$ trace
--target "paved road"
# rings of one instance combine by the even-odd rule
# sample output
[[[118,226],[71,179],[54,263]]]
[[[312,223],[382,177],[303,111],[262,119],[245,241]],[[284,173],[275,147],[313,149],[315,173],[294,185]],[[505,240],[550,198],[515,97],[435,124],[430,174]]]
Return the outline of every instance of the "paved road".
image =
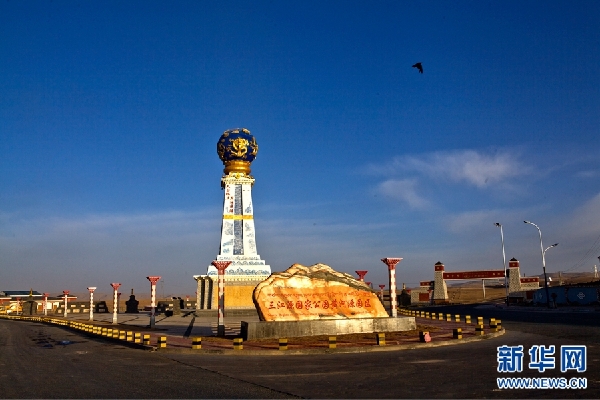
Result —
[[[500,375],[496,370],[497,345],[524,345],[526,349],[533,345],[581,344],[577,341],[551,338],[539,335],[517,332],[509,332],[500,338],[454,346],[380,353],[285,357],[237,357],[231,363],[219,356],[197,357],[193,355],[168,355],[184,364],[204,368],[306,398],[519,398],[529,397],[550,398],[600,398],[600,346],[588,347],[588,372],[582,375],[588,378],[588,390],[556,391],[550,390],[522,391],[497,390],[496,379]],[[536,370],[519,374],[520,377],[535,377],[540,375]],[[565,375],[546,373],[543,376],[577,376],[576,372]]]
[[[0,398],[290,398],[286,394],[253,383],[249,383],[201,368],[185,365],[153,353],[129,348],[99,340],[90,339],[57,326],[18,321],[0,320]],[[58,344],[65,340],[74,342],[66,345]]]
[[[305,397],[313,398],[600,398],[600,325],[593,322],[598,318],[597,313],[576,319],[576,325],[568,325],[570,317],[558,317],[553,313],[540,313],[526,318],[536,322],[522,322],[497,313],[492,309],[493,316],[501,318],[508,332],[499,338],[461,345],[417,350],[355,354],[331,354],[304,356],[278,356],[272,357],[201,355],[144,352],[105,342],[100,339],[88,339],[57,327],[23,322],[0,320],[0,397],[164,398],[241,398]],[[536,377],[575,376],[588,378],[588,390],[497,390],[496,378],[502,376],[497,371],[497,347],[503,345],[523,345],[527,350],[531,345],[587,344],[588,350],[588,369],[583,375],[572,372],[565,374],[525,370],[518,377]],[[64,339],[76,341],[63,347],[55,342]],[[484,315],[485,310],[479,309],[471,316]],[[43,346],[54,343],[53,348]]]
[[[537,309],[531,309],[527,307],[511,307],[507,309],[503,306],[485,305],[455,305],[453,306],[434,306],[422,308],[422,310],[465,315],[470,315],[474,320],[478,315],[487,318],[493,317],[502,320],[502,324],[507,330],[537,334],[554,338],[575,340],[580,344],[592,345],[600,343],[600,311],[578,307],[562,308],[557,310]]]

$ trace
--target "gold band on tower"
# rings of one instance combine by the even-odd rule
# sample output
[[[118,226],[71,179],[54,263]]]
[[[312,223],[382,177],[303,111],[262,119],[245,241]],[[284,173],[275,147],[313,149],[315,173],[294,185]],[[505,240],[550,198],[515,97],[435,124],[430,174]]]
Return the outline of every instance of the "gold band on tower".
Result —
[[[251,163],[247,161],[236,160],[224,161],[225,168],[224,169],[225,176],[231,173],[243,173],[241,174],[249,175],[251,171],[250,166]]]

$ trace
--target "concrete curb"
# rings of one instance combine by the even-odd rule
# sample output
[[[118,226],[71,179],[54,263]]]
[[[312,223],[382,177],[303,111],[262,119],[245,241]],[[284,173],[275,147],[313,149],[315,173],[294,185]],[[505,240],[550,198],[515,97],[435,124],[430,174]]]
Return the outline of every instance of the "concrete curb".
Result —
[[[478,336],[461,339],[456,339],[425,343],[420,343],[400,345],[372,346],[368,346],[341,348],[331,349],[327,348],[319,349],[297,349],[281,351],[279,350],[244,350],[222,349],[203,349],[193,350],[190,348],[163,348],[159,349],[155,347],[153,349],[158,352],[163,353],[188,354],[217,354],[227,356],[274,356],[297,355],[332,354],[364,353],[373,352],[383,352],[407,350],[422,349],[445,346],[458,345],[495,338],[505,334],[505,330],[503,327],[500,331]]]
[[[80,333],[85,336],[132,348],[165,353],[190,354],[214,354],[232,356],[272,356],[295,355],[334,354],[364,353],[373,352],[383,352],[422,349],[436,347],[458,345],[494,338],[505,334],[505,329],[503,328],[499,331],[477,336],[468,337],[463,339],[455,339],[423,343],[419,342],[415,343],[399,345],[343,347],[334,349],[324,348],[281,350],[258,350],[210,349],[175,348],[173,347],[159,348],[158,346],[146,345],[115,338],[98,335],[69,325],[68,321],[63,320],[39,317],[13,317],[1,316],[2,319],[7,319],[23,321],[43,323],[63,328]],[[84,323],[79,323],[80,326],[89,325]],[[52,321],[59,321],[62,323],[56,323]]]

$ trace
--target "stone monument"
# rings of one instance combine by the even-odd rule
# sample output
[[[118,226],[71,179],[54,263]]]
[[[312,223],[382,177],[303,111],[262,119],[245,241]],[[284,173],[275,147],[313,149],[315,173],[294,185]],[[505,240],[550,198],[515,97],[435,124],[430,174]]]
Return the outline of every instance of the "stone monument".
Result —
[[[323,264],[317,264],[311,267],[307,267],[299,264],[295,264],[284,272],[274,273],[254,289],[253,299],[261,321],[285,321],[316,320],[350,318],[380,318],[389,316],[376,293],[363,281],[354,279],[351,275],[338,272]]]
[[[140,301],[136,300],[133,290],[134,289],[131,289],[131,293],[128,301],[125,302],[126,306],[126,313],[139,313],[138,304],[139,306],[139,302]]]
[[[252,188],[255,180],[251,174],[250,166],[258,153],[258,145],[254,136],[245,127],[224,131],[217,143],[217,152],[224,165],[224,174],[220,181],[224,194],[220,247],[216,261],[231,261],[224,277],[226,309],[253,309],[252,292],[257,284],[267,278],[271,273],[271,269],[257,253],[252,196]],[[219,273],[212,263],[208,268],[205,276],[199,275],[193,276],[197,281],[197,309],[217,308],[217,293],[213,289]]]
[[[37,306],[38,302],[34,301],[33,294],[33,290],[31,289],[28,297],[27,300],[22,303],[22,315],[33,315],[37,314]]]
[[[376,292],[364,282],[356,279],[348,274],[338,272],[323,264],[317,264],[310,267],[294,264],[286,272],[274,273],[256,287],[253,293],[253,299],[261,321],[257,322],[242,321],[241,334],[245,340],[260,338],[284,338],[305,336],[402,331],[417,329],[414,317],[390,318]]]

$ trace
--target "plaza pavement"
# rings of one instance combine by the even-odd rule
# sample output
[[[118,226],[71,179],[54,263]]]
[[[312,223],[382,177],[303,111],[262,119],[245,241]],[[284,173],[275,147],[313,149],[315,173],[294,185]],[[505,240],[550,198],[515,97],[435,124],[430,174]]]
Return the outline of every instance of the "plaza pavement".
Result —
[[[137,332],[150,335],[150,345],[147,349],[169,352],[213,353],[235,355],[272,355],[293,354],[346,353],[399,350],[463,344],[474,341],[495,337],[504,333],[503,329],[494,330],[489,327],[489,318],[484,321],[484,335],[476,334],[477,315],[471,315],[471,324],[466,324],[464,316],[460,316],[460,322],[456,322],[456,315],[452,314],[450,323],[445,313],[442,320],[436,312],[434,320],[429,312],[429,317],[415,316],[418,330],[407,332],[389,332],[385,334],[385,345],[379,345],[375,333],[337,336],[336,349],[329,349],[329,336],[322,336],[302,338],[288,338],[288,350],[279,350],[278,339],[251,340],[243,342],[243,350],[233,350],[233,339],[240,336],[241,321],[251,322],[260,320],[254,312],[240,313],[225,317],[226,338],[216,338],[217,319],[213,312],[200,312],[196,313],[192,310],[183,310],[181,315],[166,316],[162,314],[155,316],[155,329],[150,329],[149,324],[150,318],[149,313],[130,314],[122,313],[117,315],[117,325],[112,323],[112,313],[94,313],[93,325],[120,330]],[[84,324],[90,324],[88,314],[69,314],[67,320]],[[432,341],[427,343],[420,342],[419,331],[428,331]],[[192,350],[192,338],[202,338],[202,350]],[[461,327],[463,338],[458,340],[453,337],[453,330]],[[166,337],[167,348],[158,348],[159,337]],[[407,316],[399,312],[399,318]],[[52,316],[56,319],[63,320],[65,318]],[[102,337],[98,337],[107,340],[118,340]]]

